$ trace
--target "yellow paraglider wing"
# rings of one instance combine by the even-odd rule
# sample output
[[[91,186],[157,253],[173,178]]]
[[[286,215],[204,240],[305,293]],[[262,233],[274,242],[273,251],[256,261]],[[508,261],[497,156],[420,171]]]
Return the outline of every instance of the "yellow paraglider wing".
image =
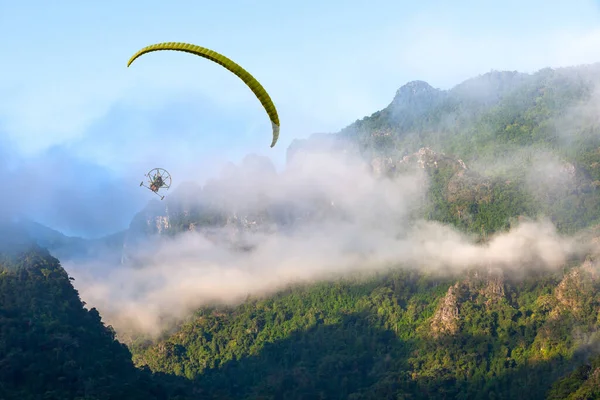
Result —
[[[248,72],[235,62],[220,54],[209,49],[194,45],[185,43],[173,42],[166,43],[161,43],[148,46],[140,50],[131,57],[127,65],[128,67],[139,57],[144,54],[156,51],[169,50],[187,52],[208,59],[221,65],[239,77],[252,91],[259,100],[266,111],[272,123],[273,135],[272,148],[278,140],[280,130],[278,114],[274,104],[266,91],[260,83]]]

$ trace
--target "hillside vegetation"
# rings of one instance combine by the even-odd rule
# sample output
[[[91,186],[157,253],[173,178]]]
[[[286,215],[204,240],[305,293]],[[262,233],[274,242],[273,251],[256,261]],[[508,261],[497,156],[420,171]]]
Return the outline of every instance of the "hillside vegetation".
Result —
[[[11,232],[11,236],[3,236],[4,242],[0,253],[0,398],[8,400],[67,399],[93,400],[108,399],[168,399],[178,392],[178,381],[151,375],[151,371],[136,369],[131,360],[131,354],[126,346],[115,340],[115,333],[112,327],[104,325],[96,308],[85,309],[69,277],[58,261],[45,250],[33,245],[23,232],[2,226],[1,233]]]
[[[366,282],[346,281],[291,289],[269,299],[250,301],[232,309],[204,309],[168,339],[147,349],[134,349],[136,364],[149,366],[152,370],[179,375],[195,380],[205,393],[215,399],[292,398],[377,399],[400,398],[507,398],[543,399],[550,383],[568,370],[582,342],[578,335],[598,325],[598,280],[590,278],[591,265],[587,264],[564,277],[533,277],[523,282],[510,282],[500,277],[471,277],[457,282],[398,272],[387,274]],[[582,288],[575,300],[564,298]]]

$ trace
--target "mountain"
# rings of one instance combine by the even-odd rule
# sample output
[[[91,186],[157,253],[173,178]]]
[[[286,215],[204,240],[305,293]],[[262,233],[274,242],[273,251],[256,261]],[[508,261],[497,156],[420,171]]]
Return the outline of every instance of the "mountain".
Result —
[[[386,213],[385,202],[348,204],[348,193],[357,189],[365,169],[376,182],[397,185],[403,175],[425,175],[426,189],[407,218],[433,220],[455,228],[486,249],[497,235],[539,216],[551,219],[560,234],[578,234],[575,240],[600,242],[600,120],[598,116],[600,64],[569,68],[545,69],[533,74],[493,71],[443,91],[417,80],[401,87],[387,107],[335,133],[321,133],[292,143],[288,150],[286,171],[279,175],[267,159],[251,156],[202,187],[191,183],[178,187],[163,202],[153,201],[133,219],[127,232],[97,242],[98,247],[31,224],[19,234],[1,235],[7,249],[20,248],[21,253],[0,275],[4,295],[0,307],[5,347],[0,352],[2,387],[13,398],[37,398],[43,392],[49,399],[82,397],[93,398],[114,397],[248,399],[266,398],[389,399],[470,398],[529,399],[597,398],[600,309],[600,254],[595,247],[564,259],[560,267],[545,270],[517,264],[501,269],[491,263],[459,272],[435,273],[424,269],[391,267],[368,275],[352,274],[322,282],[289,285],[275,293],[249,297],[243,303],[200,307],[171,331],[155,339],[138,338],[126,346],[119,344],[95,311],[85,309],[57,260],[40,250],[32,257],[25,248],[27,232],[66,257],[96,257],[91,249],[118,249],[124,267],[145,268],[140,252],[156,249],[161,242],[194,231],[241,254],[253,254],[253,234],[288,233],[299,227],[324,222],[347,223],[365,208]],[[302,179],[305,169],[318,178],[328,168],[343,168],[358,155],[365,165],[352,164],[348,190],[330,190],[331,179],[314,186]],[[340,156],[340,164],[325,164],[318,154]],[[20,370],[27,388],[9,383]],[[541,255],[553,253],[552,243],[546,243]],[[40,323],[40,330],[30,334],[28,325]],[[10,365],[24,366],[15,372]]]
[[[28,236],[40,246],[49,250],[54,256],[63,261],[80,261],[92,259],[103,259],[114,261],[120,260],[123,243],[127,231],[119,232],[96,239],[86,239],[79,237],[70,237],[65,235],[60,232],[33,221],[26,218],[20,218],[17,223],[24,231]]]
[[[346,154],[360,153],[377,175],[386,176],[397,174],[416,162],[429,173],[433,181],[429,196],[430,208],[424,213],[428,218],[452,224],[468,231],[490,234],[508,227],[508,219],[520,216],[548,216],[562,232],[573,232],[599,220],[600,196],[600,122],[593,104],[600,104],[596,89],[600,73],[600,64],[575,68],[545,69],[533,74],[494,71],[466,81],[447,91],[436,89],[421,81],[410,82],[399,89],[388,107],[350,125],[336,134],[316,134],[308,139],[294,141],[288,150],[288,165],[301,154],[322,152]],[[228,204],[218,181],[205,186],[174,191],[164,203],[153,202],[133,220],[126,242],[155,233],[176,233],[209,225],[233,227],[237,230],[271,224],[284,225],[307,210],[299,210],[290,217],[272,210],[299,208],[297,204],[275,204],[266,200],[262,209],[244,212],[245,205]],[[250,158],[238,167],[238,181],[245,179],[244,171],[252,170]],[[324,206],[333,200],[323,198],[306,207],[311,211]],[[261,167],[270,175],[275,168],[263,159]],[[424,165],[424,158],[432,159],[428,165]],[[438,165],[436,160],[447,160]]]
[[[593,368],[584,360],[595,352],[599,322],[598,264],[593,253],[586,258],[568,261],[560,271],[534,273],[524,278],[493,271],[474,271],[462,277],[443,278],[424,273],[390,272],[368,281],[351,279],[305,286],[294,286],[267,298],[251,299],[239,306],[202,308],[171,336],[152,344],[133,344],[134,362],[157,371],[188,377],[211,398],[507,398],[561,398],[593,386]],[[419,215],[479,236],[482,241],[517,224],[524,218],[548,217],[563,234],[587,229],[599,238],[600,126],[594,106],[600,74],[600,65],[562,69],[546,69],[533,74],[495,71],[469,80],[445,92],[418,80],[401,87],[388,107],[333,134],[320,134],[293,142],[288,151],[288,166],[306,154],[320,153],[360,154],[376,176],[393,178],[416,168],[426,172],[430,185]],[[183,226],[178,214],[155,209],[139,221],[141,227],[160,220],[173,234],[206,226],[194,218],[190,202],[182,209],[188,219]],[[220,224],[231,223],[233,214],[249,224],[235,225],[241,230],[277,223],[277,218],[261,221],[225,209]],[[322,199],[316,209],[327,209],[328,199]],[[169,201],[178,201],[175,192]]]
[[[348,280],[291,288],[266,299],[253,299],[237,307],[200,309],[192,320],[167,339],[149,347],[134,349],[135,364],[147,366],[152,370],[179,375],[195,380],[204,393],[216,399],[290,398],[367,399],[410,398],[415,399],[442,398],[513,398],[543,399],[552,382],[583,360],[581,334],[598,325],[600,283],[597,263],[587,260],[564,275],[540,275],[521,281],[494,271],[475,272],[460,280],[427,277],[417,273],[390,272],[367,281]]]
[[[87,309],[72,285],[70,278],[57,259],[35,244],[19,226],[2,226],[0,230],[11,233],[12,240],[5,236],[3,242],[11,241],[11,246],[1,248],[0,256],[0,399],[102,399],[117,398],[140,399],[167,399],[179,392],[184,393],[176,381],[162,380],[159,375],[153,376],[149,371],[136,369],[132,363],[130,351],[115,339],[115,333],[111,326],[104,325],[96,308]]]

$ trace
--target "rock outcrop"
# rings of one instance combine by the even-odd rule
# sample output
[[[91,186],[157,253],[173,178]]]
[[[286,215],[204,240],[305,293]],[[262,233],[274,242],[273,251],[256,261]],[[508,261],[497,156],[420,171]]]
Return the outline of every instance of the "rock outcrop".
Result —
[[[559,318],[561,314],[568,312],[572,314],[575,318],[579,319],[590,313],[587,307],[592,307],[596,309],[597,314],[600,310],[600,300],[596,295],[599,284],[599,270],[597,264],[589,257],[581,266],[571,269],[563,278],[556,288],[554,295],[556,299],[556,305],[551,313],[551,318]]]
[[[505,297],[505,283],[503,274],[501,270],[488,267],[486,270],[476,269],[467,274],[467,277],[456,283],[449,288],[446,294],[441,300],[431,320],[430,326],[432,335],[438,337],[444,335],[454,335],[459,333],[461,324],[460,315],[461,306],[466,302],[472,302],[490,308],[492,307]]]
[[[459,330],[459,302],[460,292],[462,288],[460,283],[457,283],[450,287],[446,295],[442,298],[438,307],[431,321],[431,328],[434,337],[447,334],[452,335],[456,334]]]

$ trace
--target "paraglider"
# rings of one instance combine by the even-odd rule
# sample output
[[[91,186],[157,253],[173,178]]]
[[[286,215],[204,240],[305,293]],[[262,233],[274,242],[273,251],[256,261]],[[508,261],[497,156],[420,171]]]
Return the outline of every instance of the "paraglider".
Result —
[[[271,121],[273,133],[273,139],[270,147],[274,146],[278,139],[280,127],[278,114],[274,104],[269,95],[260,83],[247,71],[230,59],[220,54],[209,49],[191,44],[175,42],[170,42],[166,43],[161,43],[148,46],[140,50],[132,56],[127,65],[129,67],[136,59],[142,55],[150,52],[166,50],[178,51],[190,53],[210,60],[224,67],[237,76],[249,87],[261,103],[268,115]]]
[[[167,190],[171,187],[171,177],[169,173],[165,169],[159,168],[154,168],[144,175],[148,178],[148,186],[144,185],[144,181],[140,182],[140,187],[143,186],[147,188],[162,198],[161,199],[162,201],[164,199],[164,195],[161,196],[158,192],[162,189]]]

